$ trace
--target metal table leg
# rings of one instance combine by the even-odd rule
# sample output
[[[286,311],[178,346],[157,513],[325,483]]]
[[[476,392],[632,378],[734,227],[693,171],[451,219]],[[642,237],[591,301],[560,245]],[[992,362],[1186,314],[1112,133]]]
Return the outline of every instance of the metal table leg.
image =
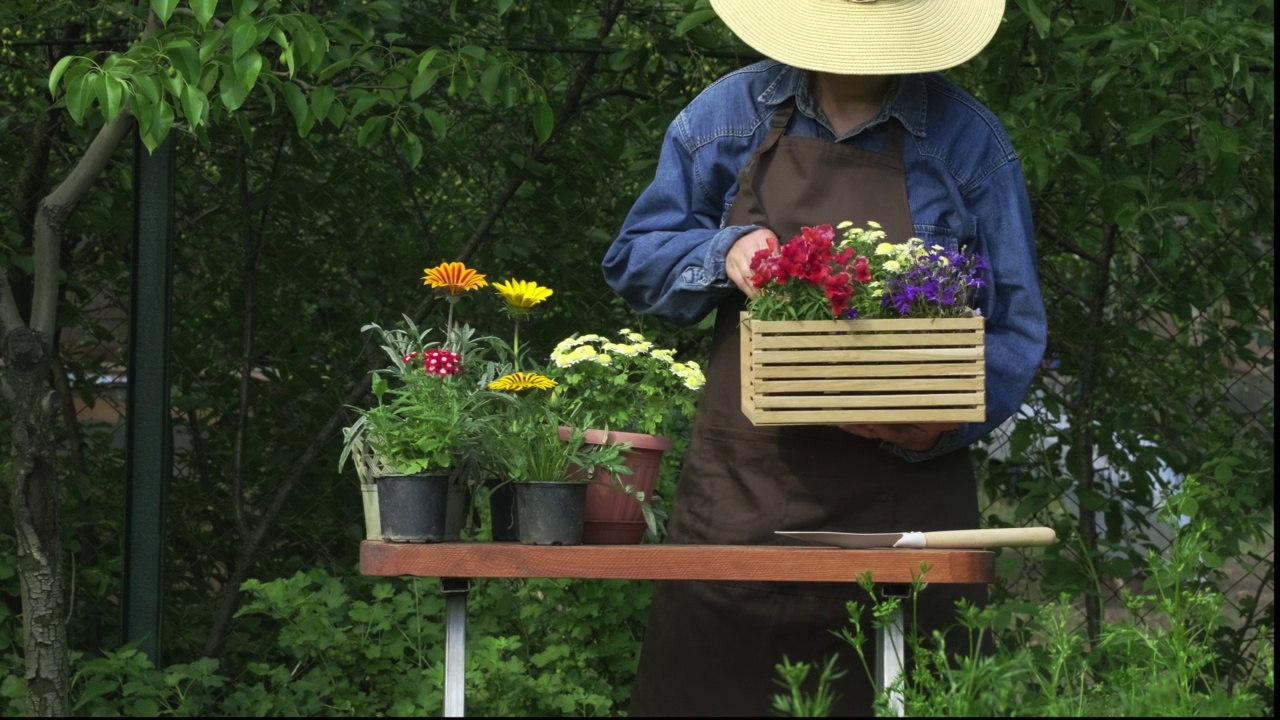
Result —
[[[442,590],[445,595],[445,626],[446,630],[445,645],[444,717],[464,717],[466,600],[470,587],[470,580],[463,578],[442,578]]]
[[[892,614],[888,623],[877,629],[877,645],[879,656],[876,668],[876,688],[878,693],[883,693],[894,685],[903,673],[905,664],[904,619],[904,601]],[[893,690],[888,699],[890,712],[893,716],[900,717],[904,715],[903,699],[901,690]],[[882,590],[882,595],[902,597],[890,586]]]

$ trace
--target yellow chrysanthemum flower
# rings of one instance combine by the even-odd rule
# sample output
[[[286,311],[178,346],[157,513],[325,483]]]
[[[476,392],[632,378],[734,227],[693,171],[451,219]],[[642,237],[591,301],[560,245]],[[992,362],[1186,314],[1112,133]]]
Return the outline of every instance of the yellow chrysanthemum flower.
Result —
[[[454,295],[484,287],[488,284],[483,274],[479,274],[474,270],[466,267],[465,263],[457,262],[447,262],[433,268],[424,269],[424,285],[429,285],[433,288],[446,290],[449,294]]]
[[[536,282],[530,281],[511,280],[504,282],[494,283],[493,287],[500,294],[511,309],[522,312],[526,312],[536,305],[544,301],[554,293],[551,289],[539,286]]]
[[[882,256],[893,254],[896,250],[895,246],[887,242],[879,244],[875,249],[875,255]]]
[[[528,372],[516,372],[499,378],[488,385],[489,389],[496,390],[519,391],[534,389],[550,390],[558,385],[555,380],[539,374]]]

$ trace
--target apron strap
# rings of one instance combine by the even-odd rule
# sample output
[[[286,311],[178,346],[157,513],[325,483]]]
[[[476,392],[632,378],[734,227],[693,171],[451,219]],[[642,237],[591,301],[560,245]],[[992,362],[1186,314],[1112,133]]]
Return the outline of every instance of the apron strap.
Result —
[[[886,155],[899,160],[903,157],[904,141],[904,130],[902,124],[891,117],[887,123],[888,127],[888,134]]]
[[[755,174],[761,157],[775,146],[780,137],[784,134],[789,121],[795,110],[794,98],[790,98],[779,106],[770,120],[770,129],[761,145],[744,166],[740,169],[738,178],[739,186],[739,195],[750,203],[747,207],[759,207],[757,200],[754,186]]]

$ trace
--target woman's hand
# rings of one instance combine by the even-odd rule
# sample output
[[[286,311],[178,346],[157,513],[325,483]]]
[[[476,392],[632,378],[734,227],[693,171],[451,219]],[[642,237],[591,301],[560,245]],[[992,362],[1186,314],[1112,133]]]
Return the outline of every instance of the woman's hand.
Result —
[[[862,437],[887,441],[905,449],[916,452],[922,452],[932,449],[937,443],[938,439],[943,432],[958,429],[959,423],[930,423],[926,424],[838,424],[840,429]]]
[[[767,229],[758,229],[747,234],[738,239],[726,254],[725,267],[728,278],[749,298],[753,296],[755,292],[751,279],[753,273],[750,267],[751,260],[758,251],[767,247],[767,240],[777,237],[774,233]]]

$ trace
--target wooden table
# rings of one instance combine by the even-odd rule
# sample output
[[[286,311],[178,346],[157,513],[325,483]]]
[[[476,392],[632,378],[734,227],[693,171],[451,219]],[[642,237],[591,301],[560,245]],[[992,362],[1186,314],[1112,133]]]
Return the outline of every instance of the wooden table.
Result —
[[[463,717],[466,595],[471,578],[546,578],[808,582],[856,582],[867,571],[879,585],[912,583],[926,564],[925,580],[938,584],[985,584],[994,581],[994,555],[990,551],[893,549],[853,550],[819,547],[769,546],[641,545],[528,546],[515,543],[465,543],[411,544],[363,541],[360,550],[361,573],[372,576],[441,577],[446,596],[445,717]],[[890,687],[901,673],[904,650],[903,616],[900,608],[889,624],[877,631],[879,654],[876,683],[880,690]],[[898,715],[902,714],[901,696],[893,696],[890,704]]]

